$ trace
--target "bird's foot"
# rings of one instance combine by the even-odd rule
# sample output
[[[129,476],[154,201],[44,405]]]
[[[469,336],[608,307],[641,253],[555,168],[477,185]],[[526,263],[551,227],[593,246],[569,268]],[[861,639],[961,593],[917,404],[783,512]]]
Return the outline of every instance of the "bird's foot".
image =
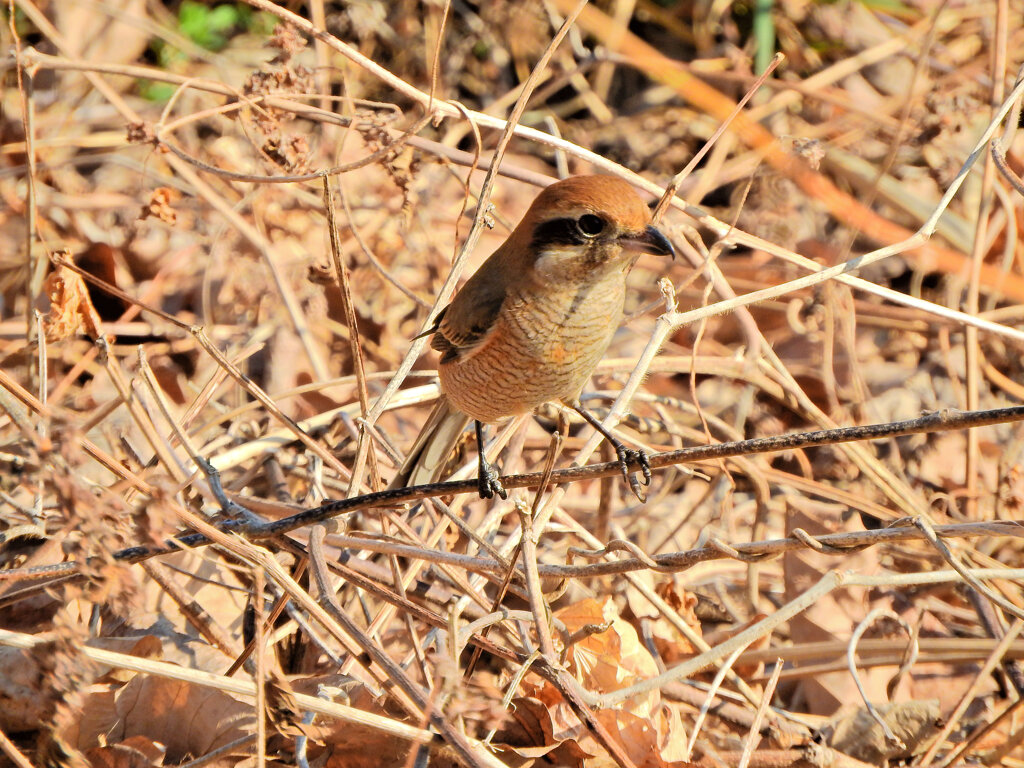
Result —
[[[484,437],[485,427],[478,419],[475,424],[478,453],[478,491],[481,499],[490,499],[497,495],[503,500],[507,499],[508,494],[500,482],[500,476],[496,469],[487,461],[485,454],[485,441]]]
[[[504,488],[500,480],[500,476],[497,470],[485,460],[482,459],[479,464],[478,479],[478,490],[480,498],[485,499],[490,499],[497,495],[503,500],[508,499],[508,493]]]
[[[631,491],[641,503],[646,503],[646,494],[642,488],[650,486],[652,479],[651,469],[648,455],[644,451],[626,448],[610,431],[605,428],[597,417],[591,413],[577,400],[565,401],[575,411],[607,440],[614,449],[623,475]],[[634,472],[629,466],[634,463],[638,464],[643,477],[642,484],[637,478]]]
[[[643,450],[636,450],[627,448],[617,441],[613,441],[613,445],[624,477],[631,491],[642,504],[646,502],[646,493],[642,488],[650,486],[652,479],[649,457]],[[639,470],[643,477],[642,484],[630,467],[634,462],[639,463]]]

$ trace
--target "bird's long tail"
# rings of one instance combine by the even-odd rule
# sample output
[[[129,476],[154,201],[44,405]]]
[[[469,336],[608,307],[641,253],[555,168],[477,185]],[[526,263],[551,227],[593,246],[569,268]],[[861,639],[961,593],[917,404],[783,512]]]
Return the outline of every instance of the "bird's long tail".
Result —
[[[442,474],[463,432],[471,420],[468,416],[451,407],[447,398],[442,395],[427,420],[402,466],[388,488],[398,488],[429,483],[438,482],[442,479]]]

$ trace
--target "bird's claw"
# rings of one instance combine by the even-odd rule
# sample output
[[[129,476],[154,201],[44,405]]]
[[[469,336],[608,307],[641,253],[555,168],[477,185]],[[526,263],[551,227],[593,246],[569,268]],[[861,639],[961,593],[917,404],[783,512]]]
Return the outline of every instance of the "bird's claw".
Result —
[[[645,503],[647,497],[641,486],[649,487],[652,480],[652,474],[648,455],[642,450],[630,449],[618,444],[615,451],[624,477],[631,491],[641,503]],[[643,483],[638,480],[635,473],[631,470],[629,465],[636,461],[643,476]]]
[[[478,475],[478,490],[480,498],[485,499],[490,499],[497,495],[503,500],[507,500],[508,494],[501,483],[499,473],[494,467],[487,463],[481,462]]]

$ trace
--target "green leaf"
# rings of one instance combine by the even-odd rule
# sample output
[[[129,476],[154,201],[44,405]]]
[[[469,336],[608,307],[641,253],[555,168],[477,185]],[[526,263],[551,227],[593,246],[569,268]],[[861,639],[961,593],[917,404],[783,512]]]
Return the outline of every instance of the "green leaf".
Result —
[[[138,90],[141,97],[151,102],[164,103],[168,101],[173,95],[176,89],[175,86],[169,83],[153,81],[145,79],[139,79],[137,82]]]

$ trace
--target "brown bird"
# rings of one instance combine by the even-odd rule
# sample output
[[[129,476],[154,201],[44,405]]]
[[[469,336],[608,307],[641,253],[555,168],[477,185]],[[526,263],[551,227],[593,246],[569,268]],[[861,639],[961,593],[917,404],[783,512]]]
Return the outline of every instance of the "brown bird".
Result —
[[[614,446],[625,478],[638,498],[644,500],[639,482],[629,471],[630,462],[639,461],[647,485],[651,479],[646,454],[623,447],[578,400],[582,390],[607,348],[623,316],[626,276],[641,252],[676,256],[671,242],[650,223],[650,210],[629,184],[613,176],[583,175],[556,182],[540,193],[518,226],[461,289],[427,332],[433,334],[431,346],[440,353],[439,374],[443,395],[391,487],[436,482],[468,421],[475,420],[479,455],[479,494],[484,498],[507,495],[496,472],[483,457],[483,426],[532,411],[547,402],[560,401],[575,410]]]

